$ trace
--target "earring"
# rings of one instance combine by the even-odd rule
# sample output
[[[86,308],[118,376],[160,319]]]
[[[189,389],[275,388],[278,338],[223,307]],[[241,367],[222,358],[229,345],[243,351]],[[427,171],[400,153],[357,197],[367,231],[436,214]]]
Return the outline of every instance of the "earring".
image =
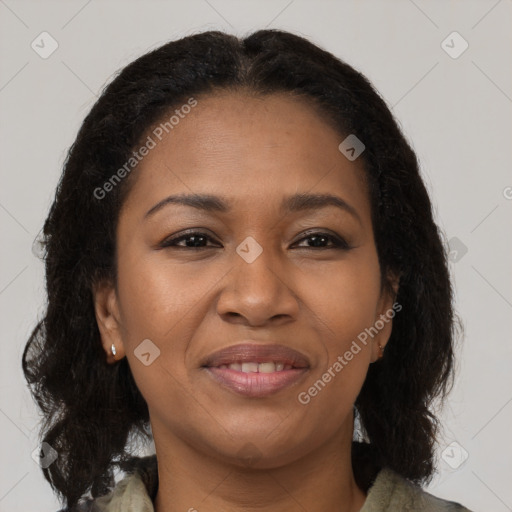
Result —
[[[116,352],[117,354],[115,346],[113,343],[111,346],[111,352],[114,357],[115,360]]]
[[[379,352],[378,359],[381,359],[383,357],[384,353],[384,349],[381,345],[379,341],[378,344]]]

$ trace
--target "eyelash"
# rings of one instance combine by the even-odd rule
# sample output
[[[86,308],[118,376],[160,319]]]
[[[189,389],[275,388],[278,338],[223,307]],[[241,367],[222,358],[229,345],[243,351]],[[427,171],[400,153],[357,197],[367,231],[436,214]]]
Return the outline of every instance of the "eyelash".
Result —
[[[309,232],[308,235],[300,239],[296,243],[319,236],[327,238],[333,242],[332,246],[322,247],[304,247],[302,248],[317,250],[335,249],[340,250],[350,250],[352,247],[342,238],[323,232]],[[208,240],[214,240],[206,233],[197,231],[193,231],[173,238],[169,238],[163,241],[160,245],[161,248],[167,248],[172,247],[180,249],[197,250],[201,250],[211,248],[211,246],[192,247],[182,246],[178,246],[177,243],[195,236],[205,237]]]

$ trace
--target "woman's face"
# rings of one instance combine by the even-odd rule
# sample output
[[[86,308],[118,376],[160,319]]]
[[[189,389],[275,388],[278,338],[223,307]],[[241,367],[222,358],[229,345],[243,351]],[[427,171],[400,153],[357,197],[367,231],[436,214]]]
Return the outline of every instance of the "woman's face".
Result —
[[[134,184],[120,213],[117,235],[118,259],[118,290],[106,288],[97,294],[97,312],[105,350],[114,342],[119,356],[126,356],[137,385],[148,404],[156,444],[172,446],[183,442],[203,452],[237,463],[241,455],[252,456],[261,467],[275,467],[303,456],[335,436],[352,431],[352,407],[364,381],[370,363],[378,358],[377,342],[384,346],[392,329],[390,320],[356,352],[353,343],[392,307],[392,298],[381,293],[381,277],[372,228],[370,206],[361,157],[351,162],[337,149],[343,139],[310,105],[280,94],[256,98],[238,92],[197,98],[197,105],[158,140],[154,127],[148,133],[156,143],[137,166]],[[242,343],[257,345],[279,344],[299,352],[307,364],[298,369],[284,370],[288,378],[278,374],[278,368],[263,364],[258,375],[240,372],[236,366],[222,370],[203,366],[214,352]],[[193,195],[216,198],[197,207],[173,201],[160,203],[169,197]],[[327,201],[289,202],[294,195],[334,196],[344,208]],[[330,368],[331,378],[318,382]],[[250,362],[243,369],[256,370]],[[164,245],[175,237],[175,245]],[[273,361],[272,351],[264,359]],[[344,356],[352,348],[352,358]],[[254,382],[244,386],[243,379]]]

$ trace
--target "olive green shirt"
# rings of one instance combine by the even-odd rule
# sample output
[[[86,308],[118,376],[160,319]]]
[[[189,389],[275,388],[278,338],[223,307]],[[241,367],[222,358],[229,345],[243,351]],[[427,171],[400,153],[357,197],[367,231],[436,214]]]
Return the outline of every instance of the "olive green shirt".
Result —
[[[436,512],[440,511],[453,512],[472,512],[459,503],[440,499],[426,492],[420,487],[388,468],[383,468],[377,473],[376,477],[368,490],[366,500],[359,512]],[[76,508],[76,512],[154,512],[153,501],[156,495],[158,483],[156,455],[141,459],[145,461],[144,466],[136,468],[117,483],[110,493],[94,499],[90,499]]]

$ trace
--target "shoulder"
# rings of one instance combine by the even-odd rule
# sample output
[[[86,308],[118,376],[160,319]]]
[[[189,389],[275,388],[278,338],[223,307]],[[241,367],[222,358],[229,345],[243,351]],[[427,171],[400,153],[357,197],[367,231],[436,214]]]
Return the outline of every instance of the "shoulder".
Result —
[[[57,511],[58,512],[96,512],[98,508],[95,508],[95,500],[90,498],[89,498],[85,500],[76,505],[72,508],[63,508]]]
[[[459,503],[442,499],[435,496],[423,490],[420,486],[416,485],[395,472],[388,468],[383,468],[378,474],[373,484],[370,488],[367,494],[367,498],[363,507],[360,512],[410,511],[411,512],[472,512]]]
[[[107,494],[94,498],[88,498],[82,501],[71,509],[62,509],[57,512],[154,512],[152,500],[153,502],[158,486],[158,478],[156,456],[153,455],[145,457],[134,457],[125,463],[122,467],[126,474]]]

